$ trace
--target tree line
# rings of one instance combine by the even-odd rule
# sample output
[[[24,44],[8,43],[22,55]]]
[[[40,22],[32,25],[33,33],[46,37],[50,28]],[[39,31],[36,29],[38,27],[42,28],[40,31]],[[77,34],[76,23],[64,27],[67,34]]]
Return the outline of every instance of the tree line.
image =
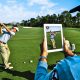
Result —
[[[23,21],[19,24],[22,26],[27,26],[38,27],[42,27],[44,23],[48,23],[57,24],[61,24],[65,27],[75,27],[80,28],[80,12],[78,12],[75,16],[71,16],[73,15],[67,11],[63,11],[61,14],[55,15],[57,14],[49,15],[49,14],[45,16],[40,16],[42,17],[38,16],[36,18],[32,18],[28,20],[21,20]]]
[[[74,27],[72,28],[76,27],[74,28],[80,28],[80,12],[76,13],[75,17],[74,15],[73,17],[72,14],[67,11],[63,11],[62,13],[57,15],[55,14],[49,15],[49,14],[45,16],[37,16],[36,18],[32,18],[28,20],[22,20],[19,24],[19,22],[15,24],[22,26],[26,26],[35,27],[43,27],[43,24],[50,24],[48,23],[53,24],[62,24],[63,27]],[[14,23],[8,23],[5,25],[11,25]]]

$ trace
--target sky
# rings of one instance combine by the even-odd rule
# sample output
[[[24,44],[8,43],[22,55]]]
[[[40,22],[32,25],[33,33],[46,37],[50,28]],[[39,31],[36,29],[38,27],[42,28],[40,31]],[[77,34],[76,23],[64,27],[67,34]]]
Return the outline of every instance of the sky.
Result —
[[[59,14],[65,10],[69,10],[68,11],[74,7],[78,6],[79,4],[80,6],[80,0],[0,0],[0,22],[6,22],[4,23],[15,22],[21,22],[23,20],[27,20],[31,18],[36,18],[38,16],[46,16],[48,14],[52,15],[53,14]]]

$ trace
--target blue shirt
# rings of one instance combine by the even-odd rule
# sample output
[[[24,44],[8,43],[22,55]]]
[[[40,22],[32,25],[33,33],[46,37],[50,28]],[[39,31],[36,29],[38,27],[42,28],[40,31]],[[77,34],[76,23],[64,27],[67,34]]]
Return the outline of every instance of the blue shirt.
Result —
[[[53,76],[53,69],[52,71],[48,73],[47,68],[48,70],[48,67],[47,62],[42,61],[41,60],[38,64],[37,70],[35,75],[35,79],[33,80],[51,80]]]
[[[0,41],[6,43],[7,43],[9,39],[10,39],[12,35],[16,35],[15,34],[13,31],[7,32],[6,29],[1,30],[3,31],[3,33],[0,37]]]
[[[65,58],[65,59],[62,60],[58,63],[57,64],[55,68],[50,72],[48,73],[47,71],[48,67],[47,62],[41,61],[38,63],[38,65],[35,76],[35,80],[52,80],[53,74],[54,74],[54,70],[57,70],[57,78],[60,80],[80,80],[80,57],[76,55],[72,57],[70,57],[70,56]]]
[[[73,57],[69,56],[59,62],[54,69],[58,70],[57,71],[58,76],[59,80],[80,80],[80,56],[74,55]]]

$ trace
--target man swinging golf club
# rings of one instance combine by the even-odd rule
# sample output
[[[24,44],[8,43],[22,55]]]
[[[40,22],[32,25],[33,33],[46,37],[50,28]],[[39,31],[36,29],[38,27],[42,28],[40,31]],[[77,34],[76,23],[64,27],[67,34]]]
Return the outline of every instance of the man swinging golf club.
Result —
[[[52,43],[53,49],[56,48],[56,43],[54,38],[56,35],[56,33],[51,31],[50,32],[50,38]]]
[[[7,61],[9,61],[10,51],[7,44],[8,40],[13,36],[14,36],[17,31],[19,31],[18,27],[14,26],[13,28],[12,26],[12,29],[7,28],[7,26],[2,23],[0,23],[0,24],[3,28],[2,32],[3,30],[3,32],[1,36],[0,37],[0,54],[1,52],[3,62],[5,69],[12,69],[14,67],[10,66],[12,64]]]

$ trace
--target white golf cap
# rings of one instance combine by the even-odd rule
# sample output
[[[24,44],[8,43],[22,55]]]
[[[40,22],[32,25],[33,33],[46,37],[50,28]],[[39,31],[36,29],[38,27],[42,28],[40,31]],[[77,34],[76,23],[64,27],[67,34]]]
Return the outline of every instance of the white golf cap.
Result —
[[[18,31],[19,31],[19,28],[17,27],[13,27]]]

